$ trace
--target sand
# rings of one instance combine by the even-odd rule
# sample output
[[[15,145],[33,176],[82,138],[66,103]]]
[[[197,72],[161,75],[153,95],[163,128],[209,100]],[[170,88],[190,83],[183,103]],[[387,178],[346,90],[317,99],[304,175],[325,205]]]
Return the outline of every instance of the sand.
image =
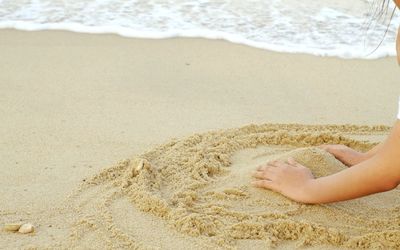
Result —
[[[388,192],[351,201],[325,205],[305,205],[294,202],[274,192],[255,188],[250,185],[251,173],[259,164],[276,159],[285,160],[291,156],[301,163],[309,167],[317,178],[343,170],[347,167],[330,154],[314,146],[326,143],[338,143],[350,146],[361,151],[370,149],[375,144],[351,139],[355,135],[381,135],[388,130],[384,127],[373,127],[281,125],[266,124],[260,126],[252,125],[240,128],[193,135],[181,140],[175,140],[160,146],[133,159],[124,161],[86,181],[79,191],[73,196],[71,203],[78,207],[77,211],[84,214],[74,226],[75,232],[71,238],[67,240],[69,248],[81,243],[83,237],[87,237],[87,229],[97,235],[100,228],[108,228],[107,232],[98,234],[98,238],[110,237],[110,247],[120,246],[146,248],[196,249],[215,248],[233,249],[242,248],[262,249],[276,247],[281,248],[289,241],[295,241],[295,246],[346,247],[350,248],[365,247],[400,248],[399,216],[400,188]],[[152,226],[135,218],[152,215],[160,222]],[[134,228],[145,228],[147,236],[138,237]],[[113,214],[120,213],[120,206],[124,207],[124,217],[119,219]],[[87,197],[94,189],[98,192],[96,197]],[[120,224],[135,225],[121,227]],[[164,227],[160,231],[157,225]],[[97,203],[96,210],[91,210]],[[158,240],[160,236],[165,239]]]
[[[0,34],[0,110],[3,120],[0,124],[1,146],[0,205],[0,223],[27,222],[36,226],[33,234],[23,235],[0,231],[0,246],[10,249],[77,248],[202,249],[206,247],[228,249],[263,249],[267,248],[290,249],[301,246],[312,249],[347,248],[399,248],[399,211],[400,197],[398,189],[354,200],[326,205],[304,205],[291,201],[276,193],[251,187],[249,172],[261,163],[273,159],[284,159],[291,156],[309,167],[316,176],[323,176],[346,168],[339,161],[314,146],[324,143],[343,143],[363,151],[384,139],[395,117],[398,94],[397,69],[394,57],[371,61],[347,60],[270,52],[222,42],[197,39],[143,40],[122,38],[110,35],[98,36],[58,32],[23,32],[2,30]],[[316,125],[288,125],[288,123],[311,124]],[[353,125],[329,125],[325,124],[357,124]]]

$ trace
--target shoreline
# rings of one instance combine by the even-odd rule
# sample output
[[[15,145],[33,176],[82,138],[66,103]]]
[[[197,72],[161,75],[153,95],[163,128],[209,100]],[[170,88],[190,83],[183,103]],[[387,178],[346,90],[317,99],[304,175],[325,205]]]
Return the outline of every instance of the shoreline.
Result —
[[[371,54],[372,50],[368,53],[361,53],[359,52],[355,55],[349,55],[350,51],[338,53],[337,49],[332,51],[328,51],[321,49],[307,49],[303,48],[300,50],[295,47],[282,46],[274,44],[267,44],[263,42],[252,41],[239,35],[224,32],[198,29],[200,30],[162,32],[136,31],[131,29],[117,26],[89,26],[78,23],[57,23],[37,24],[24,21],[12,21],[8,22],[0,22],[0,30],[10,30],[26,32],[60,32],[75,33],[85,35],[108,35],[131,39],[159,40],[174,39],[189,39],[212,40],[217,40],[239,45],[246,46],[251,48],[264,50],[277,53],[301,54],[322,57],[327,57],[348,60],[375,60],[383,58],[396,56],[395,45],[387,46],[384,53],[378,50]],[[382,49],[383,45],[379,48]]]

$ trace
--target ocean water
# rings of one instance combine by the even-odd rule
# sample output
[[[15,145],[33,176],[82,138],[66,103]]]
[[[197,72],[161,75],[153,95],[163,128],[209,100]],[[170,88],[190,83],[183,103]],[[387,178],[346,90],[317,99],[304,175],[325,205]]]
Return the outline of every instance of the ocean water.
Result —
[[[105,0],[0,0],[0,28],[12,28],[24,30],[65,30],[89,33],[113,33],[129,37],[147,38],[198,37],[213,39],[222,39],[255,47],[277,51],[295,53],[307,53],[323,56],[335,56],[345,58],[360,58],[371,59],[395,55],[395,39],[400,20],[400,15],[396,12],[389,26],[391,11],[395,6],[390,4],[390,11],[378,19],[374,13],[381,1],[366,0],[262,0]],[[379,48],[371,54],[381,42]]]

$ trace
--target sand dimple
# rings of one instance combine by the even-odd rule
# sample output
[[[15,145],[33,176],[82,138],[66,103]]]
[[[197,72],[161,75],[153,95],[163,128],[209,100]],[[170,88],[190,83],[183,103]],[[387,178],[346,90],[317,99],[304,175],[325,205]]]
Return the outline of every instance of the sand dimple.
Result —
[[[69,246],[85,246],[88,239],[103,242],[102,246],[148,249],[167,248],[242,248],[263,249],[275,246],[279,248],[298,246],[360,248],[370,248],[374,247],[393,248],[400,247],[400,189],[351,201],[324,205],[305,205],[297,203],[271,191],[250,187],[250,172],[258,165],[273,159],[286,159],[291,156],[311,169],[315,176],[324,176],[347,168],[329,154],[314,146],[326,143],[339,143],[348,145],[359,150],[366,150],[373,146],[372,142],[350,139],[350,135],[360,137],[364,136],[375,137],[382,136],[388,132],[388,127],[344,126],[311,126],[301,125],[267,124],[258,126],[252,125],[240,128],[198,134],[162,145],[133,159],[124,161],[100,173],[89,180],[71,197],[69,204],[76,207],[76,219],[72,233],[67,241]],[[98,195],[88,195],[94,191]]]

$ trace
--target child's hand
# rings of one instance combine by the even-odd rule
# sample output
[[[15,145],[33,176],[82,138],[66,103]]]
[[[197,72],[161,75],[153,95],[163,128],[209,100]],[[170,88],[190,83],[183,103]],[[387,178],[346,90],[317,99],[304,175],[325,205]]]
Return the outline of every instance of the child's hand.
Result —
[[[270,162],[264,165],[259,166],[256,171],[254,171],[253,175],[257,180],[252,182],[253,185],[257,187],[269,189],[278,192],[287,197],[299,202],[303,202],[307,200],[307,186],[314,178],[314,177],[310,170],[306,167],[296,162],[293,158],[289,158],[287,163],[280,161],[276,161]]]
[[[322,149],[323,149],[330,153],[334,156],[340,161],[347,166],[350,167],[359,163],[367,159],[367,155],[365,153],[361,153],[350,148],[344,145],[322,145],[318,147]]]

